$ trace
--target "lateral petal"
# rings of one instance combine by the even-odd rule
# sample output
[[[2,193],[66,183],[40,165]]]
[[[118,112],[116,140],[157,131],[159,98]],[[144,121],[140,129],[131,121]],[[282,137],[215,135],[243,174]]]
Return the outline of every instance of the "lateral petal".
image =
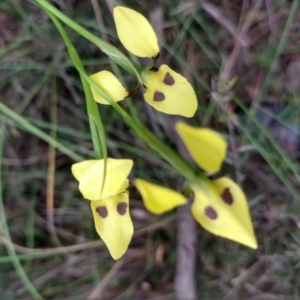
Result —
[[[182,122],[178,122],[176,125],[176,129],[178,133],[183,141],[187,149],[194,160],[199,166],[207,172],[211,173],[215,173],[219,171],[226,154],[227,145],[225,140],[216,132],[210,129],[204,128],[199,128],[188,125]]]
[[[145,206],[147,210],[154,214],[161,214],[170,210],[174,208],[187,202],[186,198],[181,194],[170,189],[148,182],[142,179],[135,179],[134,183],[142,196]]]
[[[144,16],[137,12],[131,9],[120,6],[115,7],[113,12],[117,33],[120,40],[124,47],[130,52],[135,55],[139,57],[144,57],[155,58],[159,52],[159,48],[156,35],[152,27],[148,21]]]
[[[239,186],[226,176],[219,179],[210,181],[208,180],[202,187],[196,186],[192,186],[195,196],[192,206],[192,213],[197,221],[208,231],[214,234],[237,242],[255,249],[257,248],[257,243],[253,228],[245,195]]]
[[[118,102],[122,100],[128,96],[128,93],[121,83],[114,74],[108,71],[104,70],[96,73],[90,76],[89,76],[92,81],[104,90],[107,95],[113,100],[116,102]],[[96,102],[107,105],[110,105],[108,101],[102,96],[92,87],[91,86],[91,90],[93,95]]]
[[[97,232],[105,243],[112,257],[116,260],[120,258],[126,251],[131,240],[133,233],[133,226],[129,212],[129,203],[128,194],[125,192],[115,196],[101,200],[91,201],[91,207],[95,224],[95,227]]]

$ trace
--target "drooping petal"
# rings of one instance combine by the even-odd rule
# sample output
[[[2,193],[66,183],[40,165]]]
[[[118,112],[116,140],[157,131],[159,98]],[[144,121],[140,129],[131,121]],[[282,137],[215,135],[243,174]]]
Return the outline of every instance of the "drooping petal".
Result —
[[[135,55],[140,57],[144,57],[155,58],[159,52],[159,48],[156,35],[152,27],[148,21],[144,16],[137,12],[131,9],[125,7],[117,6],[113,11],[115,23],[118,36],[121,42],[128,51]]]
[[[125,192],[112,197],[101,200],[95,201],[91,201],[91,207],[93,214],[95,225],[96,230],[109,249],[111,256],[116,260],[120,258],[126,251],[131,240],[133,233],[133,226],[129,212],[129,203],[128,194]]]
[[[255,249],[257,248],[257,242],[254,233],[248,207],[246,198],[240,187],[229,178],[224,177],[219,179],[210,181],[208,180],[202,187],[196,186],[192,186],[195,196],[192,206],[192,213],[197,221],[208,231],[214,234],[237,242]]]
[[[198,102],[193,88],[187,79],[174,71],[166,65],[161,65],[158,71],[144,70],[141,74],[141,76],[143,83],[147,89],[144,95],[146,102],[159,111],[167,114],[176,115],[180,115],[186,117],[191,117],[196,113]]]
[[[136,179],[134,182],[137,188],[142,196],[144,203],[148,211],[155,214],[161,214],[170,210],[174,208],[187,202],[186,198],[181,194],[170,189],[148,182],[142,179]]]
[[[210,173],[215,173],[219,171],[226,154],[227,145],[225,140],[216,132],[212,130],[205,128],[196,128],[181,122],[176,123],[176,129],[184,143],[190,154],[196,163],[202,168],[206,171]]]
[[[124,191],[128,186],[128,182],[127,177],[131,170],[134,161],[127,159],[117,159],[107,158],[107,168],[106,173],[105,184],[101,195],[102,182],[103,182],[104,163],[104,159],[98,160],[91,160],[85,161],[72,165],[72,172],[75,177],[79,182],[79,188],[84,197],[85,198],[91,200],[97,200],[113,196],[119,193]]]
[[[108,71],[104,70],[89,76],[92,81],[104,90],[107,95],[113,100],[116,102],[123,100],[124,98],[128,96],[128,94],[127,90],[123,87],[121,83],[116,77],[114,74]],[[91,86],[91,90],[94,97],[95,101],[102,104],[109,105],[109,102],[103,97],[92,87]]]

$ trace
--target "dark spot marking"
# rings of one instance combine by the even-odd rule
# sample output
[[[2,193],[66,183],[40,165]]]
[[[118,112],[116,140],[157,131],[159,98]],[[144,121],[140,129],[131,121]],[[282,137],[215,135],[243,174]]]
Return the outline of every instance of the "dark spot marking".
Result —
[[[154,95],[153,100],[159,102],[163,101],[165,98],[164,94],[160,92],[156,91],[155,91]]]
[[[229,189],[230,188],[225,188],[225,189],[221,195],[222,198],[226,204],[231,205],[232,205],[233,201],[233,198],[231,193]]]
[[[171,76],[169,72],[165,75],[163,82],[167,85],[172,86],[175,82],[174,78]]]
[[[108,216],[108,212],[106,207],[104,206],[98,206],[96,209],[96,210],[100,217],[105,218]]]
[[[119,204],[118,202],[117,209],[118,213],[121,215],[127,214],[126,213],[127,209],[127,203],[125,202],[120,202]]]
[[[212,220],[218,219],[216,218],[218,217],[217,213],[213,207],[209,206],[208,205],[205,209],[205,215]]]

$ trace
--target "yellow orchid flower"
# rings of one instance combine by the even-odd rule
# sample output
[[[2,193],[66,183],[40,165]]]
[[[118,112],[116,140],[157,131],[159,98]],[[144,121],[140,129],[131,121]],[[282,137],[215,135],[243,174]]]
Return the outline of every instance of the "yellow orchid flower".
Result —
[[[186,78],[174,71],[166,65],[162,65],[158,70],[153,67],[140,70],[140,77],[146,90],[144,97],[147,103],[159,111],[167,114],[176,115],[181,115],[185,117],[192,117],[195,113],[198,105],[196,96],[193,88]],[[152,27],[146,18],[139,13],[131,9],[120,6],[114,7],[114,18],[119,39],[126,49],[133,54],[140,57],[148,57],[156,61],[159,55],[159,48],[156,35]],[[116,77],[111,73],[107,71],[101,71],[89,77],[101,87],[105,87],[105,89],[114,101],[119,101],[124,99],[128,94]],[[105,104],[109,103],[100,96],[96,91],[92,89],[96,101]]]
[[[246,197],[241,188],[233,181],[227,177],[223,177],[215,180],[210,180],[206,178],[202,178],[198,181],[189,183],[194,193],[194,199],[191,208],[192,213],[194,217],[200,225],[213,234],[235,241],[255,249],[257,248],[257,242],[255,237],[249,212]],[[176,124],[176,129],[186,146],[190,154],[197,164],[204,170],[209,173],[213,173],[218,172],[225,157],[227,145],[225,141],[215,132],[209,129],[196,128],[180,122]],[[135,179],[135,185],[142,195],[146,208],[153,213],[160,214],[170,210],[186,201],[182,195],[170,189],[150,183],[142,179]]]
[[[116,159],[108,158],[106,168],[106,176],[104,185],[102,190],[103,175],[104,171],[104,160],[88,160],[74,164],[71,169],[74,176],[79,182],[79,189],[82,193],[83,197],[91,201],[91,207],[96,230],[108,248],[112,257],[117,260],[124,254],[127,249],[133,234],[133,227],[129,212],[129,198],[127,190],[129,183],[127,178],[131,170],[133,164],[132,160],[126,159]]]

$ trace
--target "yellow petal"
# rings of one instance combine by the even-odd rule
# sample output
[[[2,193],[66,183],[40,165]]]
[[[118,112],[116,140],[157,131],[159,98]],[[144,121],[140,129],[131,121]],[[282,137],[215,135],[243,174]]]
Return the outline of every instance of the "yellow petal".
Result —
[[[105,183],[103,190],[101,195],[102,182],[103,182],[104,163],[104,159],[98,160],[90,160],[77,163],[72,166],[72,172],[75,177],[79,182],[79,188],[85,199],[96,200],[113,196],[119,193],[124,191],[128,186],[128,182],[127,177],[131,170],[134,161],[127,159],[117,159],[107,158],[107,167]]]
[[[137,12],[131,9],[124,7],[118,6],[114,8],[114,17],[117,33],[119,38],[121,42],[128,51],[135,55],[141,57],[145,57],[154,58],[159,54],[159,49],[156,35],[152,27],[148,21],[144,16]]]
[[[122,85],[115,75],[108,71],[101,71],[99,72],[94,74],[90,76],[89,76],[91,80],[101,88],[110,98],[116,102],[123,100],[124,98],[128,96],[128,92],[127,91]],[[91,86],[91,90],[94,97],[95,101],[102,104],[109,105],[109,102],[103,97],[92,87]]]
[[[147,89],[144,95],[146,102],[152,106],[157,110],[167,114],[176,115],[180,115],[186,117],[191,117],[196,113],[198,102],[193,88],[187,79],[174,71],[166,65],[162,65],[157,71],[144,70],[141,74],[142,80]]]
[[[178,206],[186,203],[186,198],[181,194],[172,190],[146,181],[141,179],[137,179],[134,181],[137,188],[142,196],[145,206],[151,213],[157,214],[161,214],[170,210]]]
[[[129,212],[129,205],[128,194],[125,192],[112,197],[101,200],[95,201],[91,201],[91,207],[93,214],[95,225],[96,230],[109,249],[111,255],[115,260],[120,258],[126,251],[131,240],[133,233],[133,227]]]
[[[222,163],[225,157],[227,145],[224,139],[216,132],[212,130],[205,128],[196,128],[181,122],[176,123],[176,129],[184,143],[190,154],[194,160],[201,168],[210,173],[214,173],[219,171]]]
[[[225,177],[211,181],[207,180],[206,184],[201,187],[197,186],[192,187],[195,194],[195,198],[192,207],[192,212],[195,218],[205,229],[214,234],[237,242],[255,249],[257,248],[257,242],[254,233],[248,207],[246,198],[241,188],[230,179]]]
[[[97,160],[86,160],[72,165],[71,170],[74,177],[75,177],[79,182],[84,172],[91,166],[97,162]]]

